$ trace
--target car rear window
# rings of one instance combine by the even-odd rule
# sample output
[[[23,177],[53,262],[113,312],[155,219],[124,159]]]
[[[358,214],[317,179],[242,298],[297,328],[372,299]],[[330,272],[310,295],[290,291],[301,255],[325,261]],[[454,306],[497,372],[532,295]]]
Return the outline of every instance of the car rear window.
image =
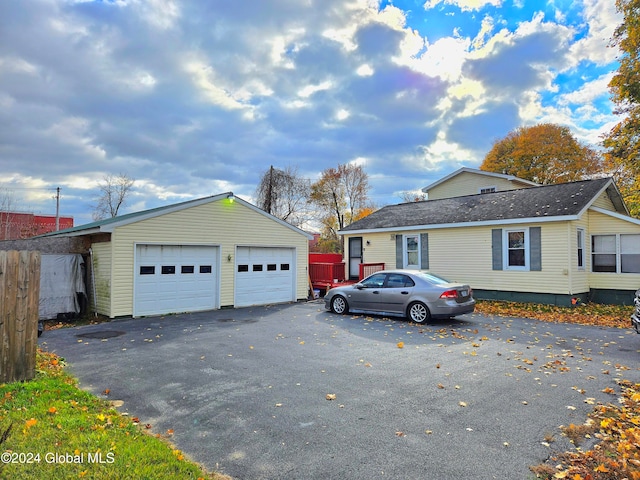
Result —
[[[450,281],[438,276],[429,273],[421,272],[417,272],[416,274],[417,276],[422,278],[426,281],[433,284],[440,284],[451,283]]]

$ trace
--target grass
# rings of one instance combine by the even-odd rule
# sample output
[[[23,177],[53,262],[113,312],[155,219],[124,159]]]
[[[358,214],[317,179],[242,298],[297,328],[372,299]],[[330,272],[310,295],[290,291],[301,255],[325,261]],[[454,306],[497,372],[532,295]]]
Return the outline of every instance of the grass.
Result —
[[[73,478],[108,479],[223,479],[227,477],[207,472],[200,466],[188,460],[183,453],[172,447],[169,440],[171,432],[159,437],[150,435],[136,421],[117,412],[108,402],[78,388],[76,380],[63,370],[64,361],[52,354],[38,351],[36,377],[32,381],[0,384],[0,452],[3,456],[0,465],[0,478],[64,480]]]

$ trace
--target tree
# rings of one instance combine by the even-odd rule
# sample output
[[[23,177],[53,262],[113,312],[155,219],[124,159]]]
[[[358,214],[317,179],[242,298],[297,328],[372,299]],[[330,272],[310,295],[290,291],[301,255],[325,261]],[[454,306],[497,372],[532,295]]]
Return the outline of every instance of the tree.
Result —
[[[311,190],[309,201],[320,209],[321,213],[320,221],[323,225],[322,238],[325,242],[330,239],[336,245],[340,245],[337,232],[346,226],[371,213],[374,208],[368,197],[369,186],[368,181],[368,176],[361,165],[353,164],[342,164],[335,168],[330,168],[323,171],[319,180],[311,185]]]
[[[116,217],[121,207],[125,205],[128,197],[136,181],[125,174],[121,173],[116,176],[110,174],[103,177],[103,182],[97,185],[101,193],[97,199],[97,203],[92,214],[94,220],[99,220]]]
[[[603,144],[607,150],[605,156],[605,168],[614,177],[632,215],[640,217],[640,198],[638,198],[638,188],[640,184],[640,162],[639,158],[640,148],[640,0],[616,0],[616,8],[623,16],[623,22],[615,29],[611,44],[619,48],[622,54],[619,58],[619,66],[616,74],[612,78],[608,86],[616,106],[614,113],[625,116],[605,137]]]
[[[14,212],[16,208],[14,195],[11,191],[4,189],[0,189],[0,240],[4,240],[16,238],[14,231],[16,227],[13,220]]]
[[[288,167],[283,170],[272,166],[263,174],[256,190],[256,201],[258,206],[265,211],[287,222],[299,227],[308,221],[310,217],[308,210],[308,197],[310,186],[310,181],[299,176],[296,168]]]
[[[594,150],[579,143],[568,128],[554,124],[540,124],[530,127],[521,127],[510,132],[504,139],[496,141],[480,166],[481,170],[511,175],[542,184],[551,184],[569,182],[584,179],[602,172],[602,161],[600,155]]]
[[[414,191],[404,191],[399,195],[403,203],[410,203],[419,202],[427,200],[427,196],[425,193]]]

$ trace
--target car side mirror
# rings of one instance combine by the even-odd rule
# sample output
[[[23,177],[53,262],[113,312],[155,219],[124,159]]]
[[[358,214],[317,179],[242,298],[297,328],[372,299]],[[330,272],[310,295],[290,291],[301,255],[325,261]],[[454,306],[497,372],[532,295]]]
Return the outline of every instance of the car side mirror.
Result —
[[[355,285],[354,283],[354,288],[358,289],[361,290],[359,289],[363,289],[366,287],[361,283],[356,283]]]

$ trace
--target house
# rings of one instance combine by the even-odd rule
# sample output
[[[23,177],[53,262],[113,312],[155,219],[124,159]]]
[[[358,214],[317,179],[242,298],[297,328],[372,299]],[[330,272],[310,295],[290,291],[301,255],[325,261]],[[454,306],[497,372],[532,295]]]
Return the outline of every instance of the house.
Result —
[[[84,255],[90,270],[87,288],[94,311],[112,318],[123,316],[142,316],[287,302],[307,298],[308,290],[307,264],[308,260],[308,241],[313,237],[230,193],[216,195],[120,216],[40,236],[35,240],[41,244],[63,238],[76,239],[75,246],[84,245]]]
[[[631,217],[613,180],[604,178],[554,185],[538,185],[517,178],[465,168],[425,188],[429,199],[425,201],[387,206],[341,230],[345,240],[345,260],[350,278],[360,263],[384,262],[386,268],[420,269],[471,284],[477,298],[522,301],[567,305],[577,298],[603,303],[632,304],[634,292],[640,287],[640,220]]]
[[[57,222],[57,229],[60,230],[73,227],[74,223],[73,217],[58,216],[57,219],[55,215],[37,215],[29,213],[6,211],[0,211],[0,240],[6,240],[23,239],[55,231]]]

